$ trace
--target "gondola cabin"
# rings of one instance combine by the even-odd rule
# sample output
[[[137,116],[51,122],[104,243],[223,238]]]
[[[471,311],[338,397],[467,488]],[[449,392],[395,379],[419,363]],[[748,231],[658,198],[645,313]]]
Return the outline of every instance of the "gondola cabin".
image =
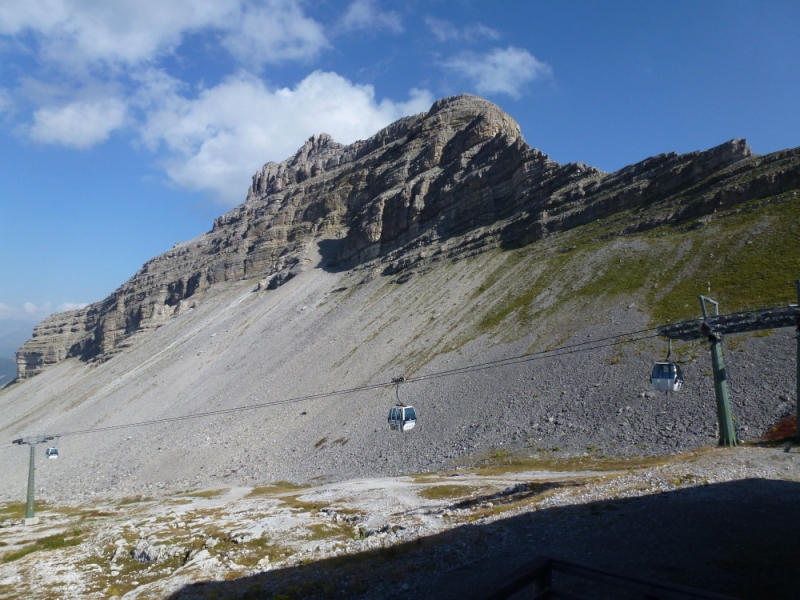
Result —
[[[676,364],[671,362],[658,362],[654,365],[650,380],[655,391],[663,391],[676,392],[680,390],[684,381],[680,367]]]
[[[58,449],[54,447],[48,447],[45,454],[48,459],[58,459],[59,457]]]
[[[411,406],[395,406],[390,409],[388,420],[391,429],[402,432],[408,431],[414,428],[416,424],[416,416],[415,409]]]

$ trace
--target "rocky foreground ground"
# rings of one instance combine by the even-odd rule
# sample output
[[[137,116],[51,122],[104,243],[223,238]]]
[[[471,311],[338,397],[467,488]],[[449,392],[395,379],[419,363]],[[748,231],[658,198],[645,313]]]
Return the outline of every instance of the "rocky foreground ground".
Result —
[[[751,446],[734,449],[707,449],[678,455],[633,459],[591,456],[556,459],[541,451],[526,457],[498,453],[485,459],[482,467],[414,476],[352,480],[313,487],[298,487],[282,481],[268,486],[193,490],[157,497],[106,498],[91,504],[39,506],[40,524],[26,527],[20,524],[22,504],[5,504],[1,510],[0,598],[26,598],[435,598],[481,597],[507,580],[508,574],[536,556],[567,558],[616,572],[661,579],[742,598],[795,598],[800,580],[800,562],[794,549],[800,526],[796,513],[800,479],[799,449],[786,444],[780,447]]]

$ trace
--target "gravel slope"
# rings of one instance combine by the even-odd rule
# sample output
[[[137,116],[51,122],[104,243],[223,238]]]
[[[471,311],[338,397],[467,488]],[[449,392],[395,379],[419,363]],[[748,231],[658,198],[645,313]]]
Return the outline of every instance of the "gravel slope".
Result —
[[[471,464],[500,449],[527,453],[533,446],[565,453],[664,453],[716,443],[716,413],[707,347],[700,343],[680,349],[687,381],[684,392],[667,396],[648,392],[651,363],[665,354],[665,343],[654,339],[407,384],[402,387],[403,398],[419,410],[418,428],[404,436],[390,432],[384,419],[395,398],[392,387],[199,419],[60,438],[61,460],[38,462],[37,479],[38,497],[73,500],[95,495],[125,495],[216,484],[243,485],[274,480],[335,481],[355,477],[393,475]],[[20,430],[67,432],[275,401],[387,381],[400,374],[417,376],[519,355],[553,345],[567,346],[648,328],[649,319],[630,298],[618,297],[615,304],[597,302],[596,306],[563,306],[521,338],[477,336],[464,344],[475,289],[503,259],[493,252],[419,275],[401,285],[371,272],[334,272],[321,268],[315,246],[308,249],[311,268],[275,291],[256,290],[252,281],[230,285],[102,365],[89,365],[70,359],[30,380],[0,391],[0,440],[12,440]],[[753,439],[795,407],[795,332],[786,329],[765,337],[729,338],[726,354],[736,421],[742,439]],[[0,450],[0,500],[23,497],[27,476],[27,454],[17,446]]]

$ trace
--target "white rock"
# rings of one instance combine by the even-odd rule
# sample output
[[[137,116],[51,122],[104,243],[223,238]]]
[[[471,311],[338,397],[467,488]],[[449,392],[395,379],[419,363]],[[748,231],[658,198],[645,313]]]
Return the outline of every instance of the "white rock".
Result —
[[[193,556],[186,564],[196,564],[208,560],[211,556],[209,551],[205,549],[202,549]]]

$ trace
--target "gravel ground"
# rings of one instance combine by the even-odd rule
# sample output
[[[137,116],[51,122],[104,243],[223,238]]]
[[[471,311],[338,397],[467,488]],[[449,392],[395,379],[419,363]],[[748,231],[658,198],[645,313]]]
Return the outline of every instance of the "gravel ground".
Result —
[[[577,561],[617,573],[657,579],[742,598],[796,598],[800,577],[793,543],[800,530],[799,522],[795,517],[800,458],[795,451],[751,449],[713,452],[664,466],[565,484],[536,496],[536,482],[529,482],[527,491],[489,497],[471,509],[443,510],[444,520],[464,523],[412,543],[389,539],[353,565],[335,558],[227,582],[195,584],[170,596],[176,600],[217,597],[267,597],[281,593],[330,598],[481,598],[508,581],[509,574],[539,555]],[[620,592],[585,585],[556,576],[556,585],[599,598],[625,598]],[[494,507],[515,507],[498,514],[490,514]]]
[[[624,461],[595,461],[611,471],[466,470],[412,477],[360,479],[307,488],[234,488],[104,504],[47,506],[39,526],[27,527],[3,520],[0,536],[6,554],[47,535],[80,535],[80,544],[58,550],[43,550],[0,565],[0,596],[7,598],[171,598],[181,600],[216,598],[479,598],[506,582],[513,571],[537,556],[565,558],[623,574],[648,577],[744,598],[795,598],[800,578],[794,545],[800,524],[793,516],[800,490],[800,456],[796,447],[713,449],[651,460],[647,467]],[[580,582],[556,578],[556,584],[600,598],[621,598],[618,592],[582,588]]]

